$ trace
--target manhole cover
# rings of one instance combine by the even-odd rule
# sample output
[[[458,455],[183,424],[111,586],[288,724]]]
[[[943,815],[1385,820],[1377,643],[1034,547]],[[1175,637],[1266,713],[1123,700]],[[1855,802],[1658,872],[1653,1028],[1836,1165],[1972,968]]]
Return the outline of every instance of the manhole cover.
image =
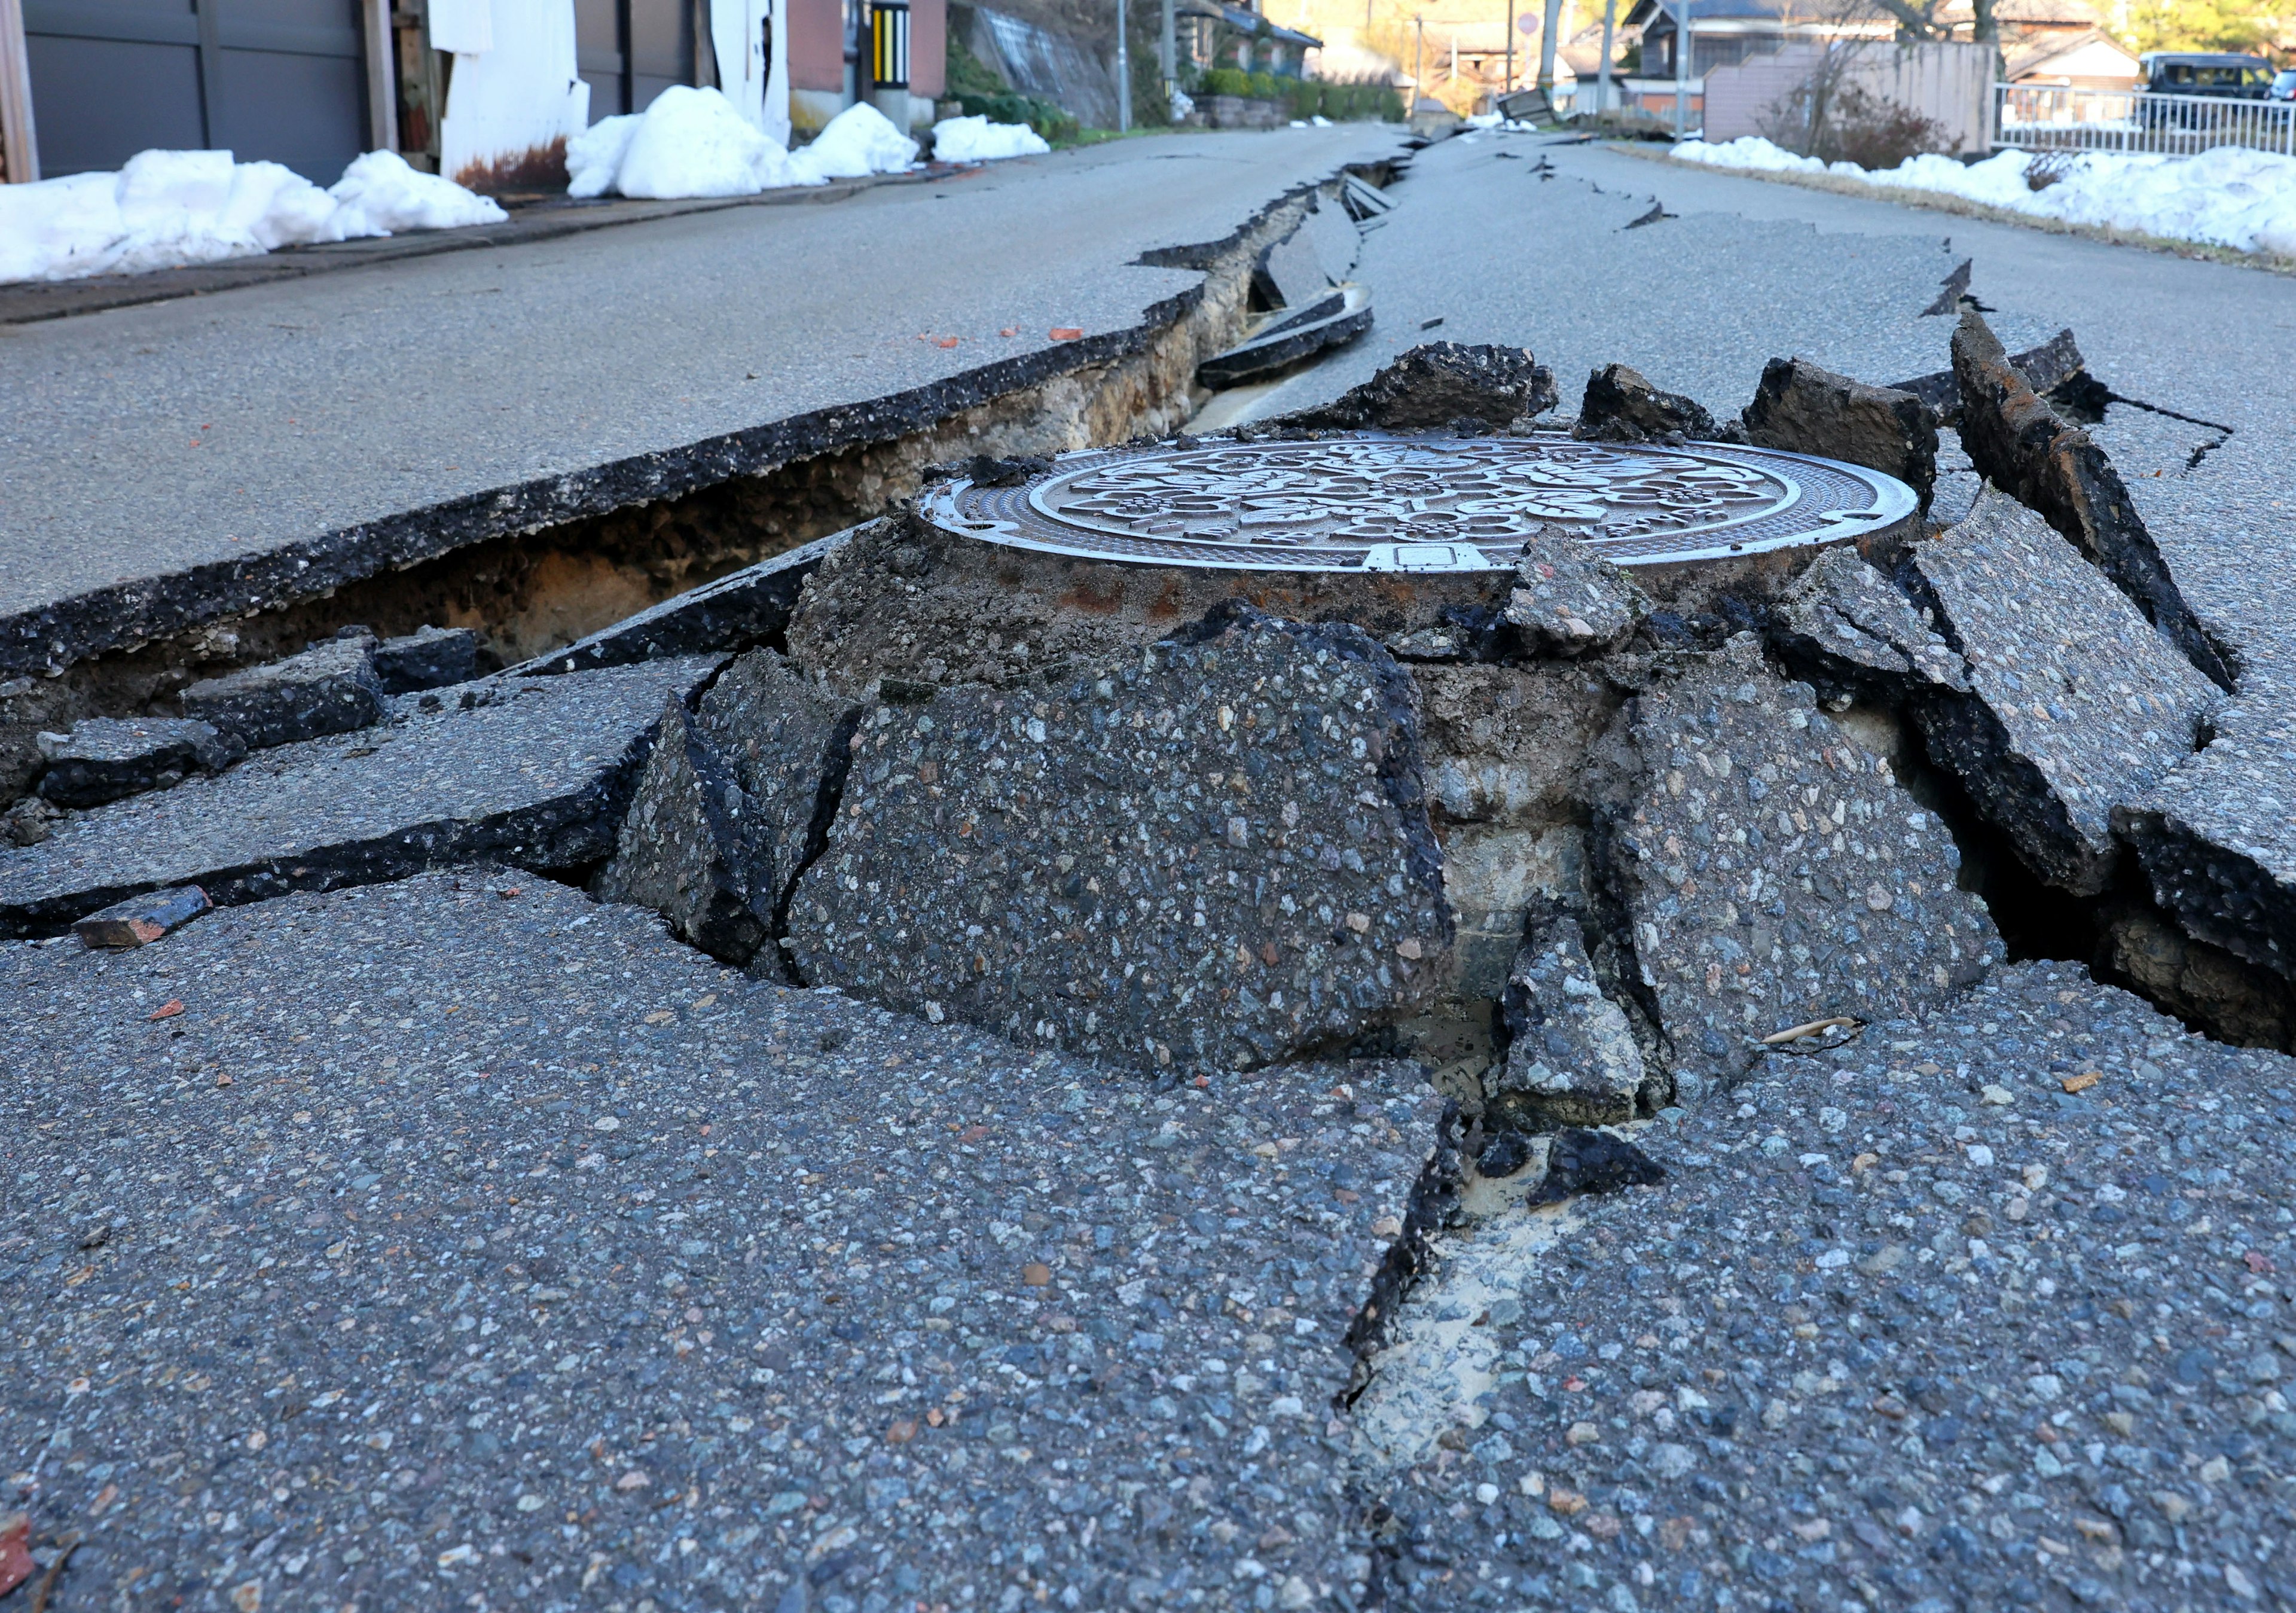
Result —
[[[1846,464],[1755,448],[1703,444],[1677,448],[1601,444],[1556,435],[1442,439],[1366,435],[1303,441],[1205,442],[1086,451],[1062,456],[1049,473],[1021,486],[978,487],[960,479],[927,496],[922,513],[944,530],[1004,544],[1072,555],[1153,564],[1282,570],[1449,571],[1509,567],[1522,542],[1544,525],[1562,524],[1621,566],[1721,558],[1851,538],[1895,524],[1917,508],[1914,491],[1894,477]]]

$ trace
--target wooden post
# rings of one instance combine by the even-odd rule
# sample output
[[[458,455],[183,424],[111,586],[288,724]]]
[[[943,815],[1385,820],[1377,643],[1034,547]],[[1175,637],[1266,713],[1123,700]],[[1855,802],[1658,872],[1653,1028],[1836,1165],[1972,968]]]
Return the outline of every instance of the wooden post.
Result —
[[[391,0],[361,0],[362,29],[368,114],[368,150],[395,152],[398,147],[396,47],[391,15]]]
[[[4,169],[0,170],[0,182],[29,184],[40,178],[29,77],[20,0],[0,0],[0,157],[4,157]]]

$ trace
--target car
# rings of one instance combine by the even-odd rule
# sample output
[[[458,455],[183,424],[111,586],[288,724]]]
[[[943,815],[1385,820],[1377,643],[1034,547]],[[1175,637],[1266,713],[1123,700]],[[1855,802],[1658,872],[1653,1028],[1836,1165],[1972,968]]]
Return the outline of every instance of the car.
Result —
[[[2284,102],[2296,101],[2296,69],[2284,69],[2276,74],[2267,92],[2268,99]]]
[[[2208,132],[2230,120],[2230,108],[2221,112],[2200,103],[2198,97],[2212,101],[2261,101],[2270,96],[2278,76],[2269,60],[2259,56],[2231,53],[2155,52],[2139,58],[2145,76],[2144,88],[2138,103],[2140,120],[2147,128],[2169,128]]]

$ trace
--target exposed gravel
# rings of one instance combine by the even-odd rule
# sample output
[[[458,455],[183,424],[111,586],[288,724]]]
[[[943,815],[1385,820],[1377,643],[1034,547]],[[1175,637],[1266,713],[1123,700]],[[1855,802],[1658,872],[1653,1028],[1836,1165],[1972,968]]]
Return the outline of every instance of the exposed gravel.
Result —
[[[531,877],[463,874],[225,909],[134,954],[94,955],[67,941],[0,948],[13,1071],[0,1255],[0,1441],[45,1543],[82,1533],[52,1609],[464,1606],[856,1609],[955,1602],[979,1606],[1322,1606],[1368,1568],[1348,1536],[1338,1395],[1353,1361],[1341,1343],[1432,1140],[1431,1099],[1387,1066],[1323,1066],[1173,1088],[742,976],[665,939],[652,918]]]
[[[2200,1609],[2284,1607],[2296,1601],[2296,1504],[2287,1483],[2296,1422],[2281,1387],[2296,1373],[2296,1214],[2287,1207],[2296,1175],[2296,1060],[2205,1042],[2066,965],[2020,965],[1922,1019],[1883,1024],[1824,1057],[1778,1057],[1698,1114],[1644,1128],[1639,1140],[1670,1173],[1661,1185],[1570,1206],[1561,1239],[1540,1255],[1518,1223],[1498,1222],[1455,1240],[1414,1303],[1449,1325],[1421,1329],[1413,1356],[1382,1362],[1357,1418],[1380,1430],[1382,1378],[1408,1386],[1447,1375],[1469,1388],[1386,1490],[1393,1605],[1408,1608],[1589,1608]],[[1510,1239],[1528,1248],[1511,1291],[1495,1293],[1482,1246]]]

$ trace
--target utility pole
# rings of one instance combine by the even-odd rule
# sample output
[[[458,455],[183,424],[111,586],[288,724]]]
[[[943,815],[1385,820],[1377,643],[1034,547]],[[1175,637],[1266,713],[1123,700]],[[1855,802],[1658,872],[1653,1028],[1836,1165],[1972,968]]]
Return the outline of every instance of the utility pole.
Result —
[[[1116,0],[1117,47],[1116,57],[1118,128],[1119,133],[1129,131],[1131,87],[1128,65],[1128,21],[1126,0]]]
[[[1411,103],[1406,114],[1406,122],[1416,116],[1421,92],[1423,55],[1423,14],[1414,18],[1414,54]]]
[[[1514,0],[1508,0],[1505,75],[1502,95],[1513,93],[1514,40],[1516,30]]]
[[[1538,82],[1538,87],[1552,107],[1557,40],[1560,30],[1562,0],[1545,0],[1539,70]]]
[[[1676,0],[1677,25],[1674,45],[1676,86],[1674,130],[1677,140],[1681,139],[1687,130],[1687,93],[1692,43],[1690,36],[1689,0]]]
[[[1598,118],[1608,108],[1611,86],[1613,37],[1618,0],[1606,0],[1599,69],[1595,112]]]
[[[1168,109],[1177,87],[1177,61],[1174,0],[1161,0],[1159,46],[1160,78]]]

